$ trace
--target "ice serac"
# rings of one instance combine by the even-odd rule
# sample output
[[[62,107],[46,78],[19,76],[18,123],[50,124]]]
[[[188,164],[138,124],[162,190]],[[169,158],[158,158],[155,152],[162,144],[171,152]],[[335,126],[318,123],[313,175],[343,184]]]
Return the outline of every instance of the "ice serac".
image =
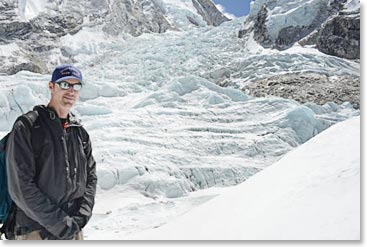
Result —
[[[314,45],[322,52],[328,54],[350,59],[355,59],[359,58],[360,42],[359,43],[360,31],[360,9],[358,0],[303,0],[299,1],[271,0],[257,0],[252,3],[249,17],[246,21],[243,28],[239,31],[239,37],[243,37],[247,34],[253,32],[254,39],[265,48],[275,48],[281,50],[287,49],[298,42],[302,45]]]
[[[216,7],[211,0],[192,0],[195,8],[196,8],[199,14],[203,16],[208,25],[218,26],[219,25],[225,21],[226,21],[230,20],[222,14]]]

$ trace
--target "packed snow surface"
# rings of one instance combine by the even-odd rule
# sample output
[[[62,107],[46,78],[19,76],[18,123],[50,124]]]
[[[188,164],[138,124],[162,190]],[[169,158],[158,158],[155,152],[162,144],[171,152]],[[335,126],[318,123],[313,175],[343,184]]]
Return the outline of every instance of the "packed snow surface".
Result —
[[[137,235],[134,239],[200,240],[360,240],[360,117],[355,117],[333,126],[317,136],[286,155],[276,163],[255,175],[245,182],[224,191],[217,197],[163,226]]]

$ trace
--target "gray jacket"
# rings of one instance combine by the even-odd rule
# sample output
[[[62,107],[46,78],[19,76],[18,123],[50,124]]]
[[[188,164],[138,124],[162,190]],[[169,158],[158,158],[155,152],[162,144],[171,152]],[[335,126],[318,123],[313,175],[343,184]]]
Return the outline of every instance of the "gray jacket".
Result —
[[[21,121],[16,121],[7,143],[6,152],[9,192],[16,206],[15,222],[15,235],[25,234],[35,230],[41,230],[43,237],[50,239],[72,239],[88,221],[92,214],[97,183],[96,170],[96,164],[92,154],[91,142],[88,133],[70,113],[70,123],[66,130],[63,129],[55,111],[44,106],[36,106],[33,110],[38,112],[38,116],[32,127]]]

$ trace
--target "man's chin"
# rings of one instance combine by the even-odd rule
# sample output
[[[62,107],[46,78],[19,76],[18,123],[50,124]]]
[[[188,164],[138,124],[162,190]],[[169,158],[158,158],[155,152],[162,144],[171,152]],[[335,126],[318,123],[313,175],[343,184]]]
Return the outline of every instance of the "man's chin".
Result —
[[[64,106],[71,107],[74,105],[75,101],[68,100],[63,102],[64,104]]]

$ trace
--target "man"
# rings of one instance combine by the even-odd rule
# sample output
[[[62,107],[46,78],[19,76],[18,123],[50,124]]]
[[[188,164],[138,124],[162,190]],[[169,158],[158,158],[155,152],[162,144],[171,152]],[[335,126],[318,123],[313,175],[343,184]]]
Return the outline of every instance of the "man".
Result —
[[[34,110],[36,118],[32,125],[25,121],[17,120],[9,137],[6,148],[6,152],[9,192],[15,205],[15,223],[14,232],[16,240],[37,240],[44,239],[83,240],[82,229],[89,220],[92,214],[97,183],[96,170],[96,164],[93,158],[90,138],[86,131],[70,110],[77,100],[83,85],[81,72],[75,67],[71,65],[62,65],[55,68],[48,86],[51,93],[51,100],[47,106],[35,106]]]

